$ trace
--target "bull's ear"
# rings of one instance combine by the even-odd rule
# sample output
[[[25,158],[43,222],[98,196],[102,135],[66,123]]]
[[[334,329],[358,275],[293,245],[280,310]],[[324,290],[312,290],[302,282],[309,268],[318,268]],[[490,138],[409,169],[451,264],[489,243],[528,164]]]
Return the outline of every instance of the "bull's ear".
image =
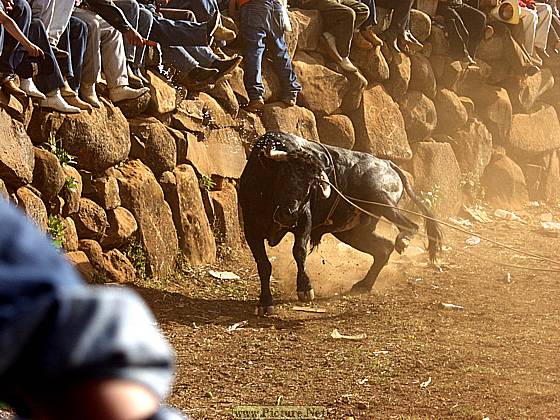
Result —
[[[328,199],[330,196],[332,191],[331,188],[328,177],[324,171],[321,171],[319,185],[321,189],[322,194],[325,199]]]
[[[274,147],[270,147],[265,150],[265,156],[270,159],[278,161],[286,161],[288,158],[288,152],[276,149]]]

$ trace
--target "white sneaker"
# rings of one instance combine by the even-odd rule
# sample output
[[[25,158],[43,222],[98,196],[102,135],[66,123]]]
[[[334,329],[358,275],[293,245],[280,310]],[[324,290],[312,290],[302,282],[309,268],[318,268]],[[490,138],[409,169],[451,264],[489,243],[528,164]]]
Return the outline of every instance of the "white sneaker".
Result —
[[[357,67],[350,61],[348,57],[344,57],[339,63],[343,70],[353,73],[358,73],[359,71]]]
[[[118,86],[109,90],[109,94],[110,100],[114,103],[120,102],[125,100],[129,100],[136,99],[150,91],[150,89],[146,87],[138,89],[134,89],[127,86]]]
[[[31,78],[25,78],[20,79],[20,89],[24,91],[29,97],[40,99],[45,99],[46,97],[36,86]]]
[[[58,89],[57,89],[54,94],[49,94],[45,99],[41,100],[40,105],[42,107],[51,109],[62,113],[75,114],[80,112],[81,110],[74,106],[69,105],[63,98]]]
[[[92,106],[96,108],[100,108],[101,106],[100,102],[97,95],[95,88],[95,84],[82,84],[80,88],[80,97],[86,102]]]

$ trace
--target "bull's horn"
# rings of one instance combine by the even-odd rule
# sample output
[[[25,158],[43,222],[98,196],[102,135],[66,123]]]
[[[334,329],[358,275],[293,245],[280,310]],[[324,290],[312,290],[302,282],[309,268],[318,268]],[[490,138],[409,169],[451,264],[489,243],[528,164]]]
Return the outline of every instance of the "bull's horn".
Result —
[[[287,160],[288,156],[288,152],[283,151],[270,148],[271,149],[267,149],[265,153],[267,157],[273,160],[282,161],[283,161]]]

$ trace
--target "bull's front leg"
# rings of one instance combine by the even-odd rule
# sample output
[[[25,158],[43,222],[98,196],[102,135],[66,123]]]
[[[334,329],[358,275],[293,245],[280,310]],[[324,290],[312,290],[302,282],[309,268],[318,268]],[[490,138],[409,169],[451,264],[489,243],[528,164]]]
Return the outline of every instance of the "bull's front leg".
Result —
[[[274,303],[270,287],[270,279],[272,270],[272,266],[267,255],[264,243],[264,239],[247,237],[247,242],[251,250],[255,260],[260,280],[261,288],[259,303],[257,309],[257,313],[259,316],[270,315],[274,314]]]
[[[306,260],[312,224],[310,211],[306,211],[300,218],[294,232],[295,238],[293,248],[293,256],[297,265],[297,293],[299,301],[308,302],[314,300],[314,292],[309,277],[306,272]]]

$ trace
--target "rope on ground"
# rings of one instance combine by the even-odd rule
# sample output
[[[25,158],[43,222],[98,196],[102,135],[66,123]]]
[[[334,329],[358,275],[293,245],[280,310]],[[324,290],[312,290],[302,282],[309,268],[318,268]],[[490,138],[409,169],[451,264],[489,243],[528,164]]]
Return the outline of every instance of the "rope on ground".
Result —
[[[474,232],[459,227],[447,222],[423,214],[418,212],[383,203],[368,201],[346,196],[334,185],[329,181],[323,180],[323,182],[327,182],[342,199],[358,210],[372,217],[380,217],[357,205],[354,201],[366,204],[396,209],[400,211],[412,214],[430,220],[434,221],[440,224],[455,230],[472,236],[476,236],[483,240],[498,246],[532,258],[541,261],[546,261],[560,267],[560,262],[551,259],[541,255],[518,249]],[[560,272],[560,270],[552,269],[547,269],[548,270],[556,272]],[[536,270],[541,271],[546,269],[536,269]],[[524,269],[534,269],[528,267]],[[427,234],[425,236],[429,238]]]

